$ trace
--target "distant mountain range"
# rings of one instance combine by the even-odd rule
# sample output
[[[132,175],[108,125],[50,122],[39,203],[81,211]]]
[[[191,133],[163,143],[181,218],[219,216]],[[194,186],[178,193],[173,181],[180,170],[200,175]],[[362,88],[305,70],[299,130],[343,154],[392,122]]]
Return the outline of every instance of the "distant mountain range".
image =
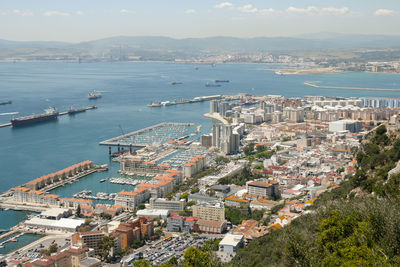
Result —
[[[336,49],[375,49],[400,48],[400,36],[376,35],[358,35],[327,33],[318,33],[314,34],[301,35],[294,37],[265,37],[247,38],[225,37],[194,38],[176,39],[168,37],[156,36],[123,36],[113,37],[90,41],[86,42],[76,43],[41,41],[31,42],[0,40],[0,58],[12,57],[43,56],[89,56],[93,57],[110,54],[117,57],[123,55],[134,55],[138,56],[149,55],[153,55],[160,56],[164,55],[175,56],[196,56],[204,54],[208,54],[230,52],[236,52],[240,53],[249,52],[279,52],[302,51],[316,51]]]

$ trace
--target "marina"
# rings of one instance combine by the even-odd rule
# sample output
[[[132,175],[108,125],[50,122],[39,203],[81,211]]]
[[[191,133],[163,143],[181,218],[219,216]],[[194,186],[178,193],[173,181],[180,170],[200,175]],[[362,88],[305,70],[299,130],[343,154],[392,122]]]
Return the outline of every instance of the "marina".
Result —
[[[131,178],[109,178],[108,180],[110,183],[124,185],[133,185],[133,186],[137,185],[137,184],[148,180],[142,179],[144,180],[139,180]],[[151,178],[155,176],[154,175],[152,175],[147,178]]]
[[[83,190],[73,195],[74,198],[88,199],[95,200],[112,200],[115,198],[116,194],[117,193],[111,193],[99,192],[95,195],[92,195],[92,191],[90,190]]]
[[[123,135],[116,137],[100,142],[100,145],[117,146],[124,146],[143,147],[153,145],[162,144],[180,137],[184,135],[189,135],[191,128],[195,125],[192,123],[183,123],[165,122],[152,126],[148,127]]]
[[[192,158],[196,156],[199,156],[208,154],[208,151],[204,149],[188,149],[186,150],[180,151],[173,155],[169,158],[161,162],[163,164],[167,164],[171,166],[171,167],[175,169],[179,169]]]

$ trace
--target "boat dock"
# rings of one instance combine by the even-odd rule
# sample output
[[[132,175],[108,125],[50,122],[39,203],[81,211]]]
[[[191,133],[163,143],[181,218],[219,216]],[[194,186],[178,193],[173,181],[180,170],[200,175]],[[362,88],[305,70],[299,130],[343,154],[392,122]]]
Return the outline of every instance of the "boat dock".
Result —
[[[13,230],[11,231],[10,231],[4,234],[0,235],[0,240],[5,238],[18,232],[19,231]]]
[[[66,184],[71,184],[77,180],[78,180],[81,178],[93,173],[97,171],[95,168],[88,170],[80,173],[70,178],[65,179],[55,183],[49,185],[45,187],[40,189],[41,191],[48,192],[58,187],[63,186]]]
[[[103,141],[99,143],[100,145],[115,146],[123,146],[144,147],[155,144],[161,144],[177,138],[187,133],[188,135],[189,127],[194,126],[194,123],[184,123],[165,122],[152,126],[148,127],[126,134]]]

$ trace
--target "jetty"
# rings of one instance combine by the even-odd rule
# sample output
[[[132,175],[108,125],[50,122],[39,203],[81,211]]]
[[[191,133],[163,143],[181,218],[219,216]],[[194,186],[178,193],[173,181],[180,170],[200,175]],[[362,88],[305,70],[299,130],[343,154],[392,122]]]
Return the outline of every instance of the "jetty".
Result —
[[[400,89],[376,88],[370,88],[352,87],[348,87],[330,86],[318,85],[318,83],[322,83],[320,81],[316,81],[314,82],[304,82],[304,86],[305,85],[316,88],[327,89],[347,90],[355,90],[374,91],[385,91],[400,92]]]
[[[84,107],[79,109],[79,111],[84,111],[88,110],[97,109],[97,106],[87,106],[89,107]],[[69,114],[69,112],[67,111],[63,112],[60,112],[59,115],[60,116]]]
[[[152,103],[147,105],[149,107],[158,107],[176,105],[180,104],[195,103],[201,102],[214,100],[217,99],[221,99],[224,97],[221,95],[213,95],[209,96],[202,96],[196,97],[192,99],[184,99],[169,101],[170,100],[162,101],[156,101]]]

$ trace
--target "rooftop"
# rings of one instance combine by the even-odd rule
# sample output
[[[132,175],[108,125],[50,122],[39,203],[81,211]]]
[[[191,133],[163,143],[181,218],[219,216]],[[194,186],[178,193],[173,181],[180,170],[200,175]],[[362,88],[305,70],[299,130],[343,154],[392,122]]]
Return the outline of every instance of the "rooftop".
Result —
[[[222,246],[232,246],[236,247],[243,239],[243,235],[235,234],[233,234],[227,233],[224,237],[220,242],[219,245]]]

